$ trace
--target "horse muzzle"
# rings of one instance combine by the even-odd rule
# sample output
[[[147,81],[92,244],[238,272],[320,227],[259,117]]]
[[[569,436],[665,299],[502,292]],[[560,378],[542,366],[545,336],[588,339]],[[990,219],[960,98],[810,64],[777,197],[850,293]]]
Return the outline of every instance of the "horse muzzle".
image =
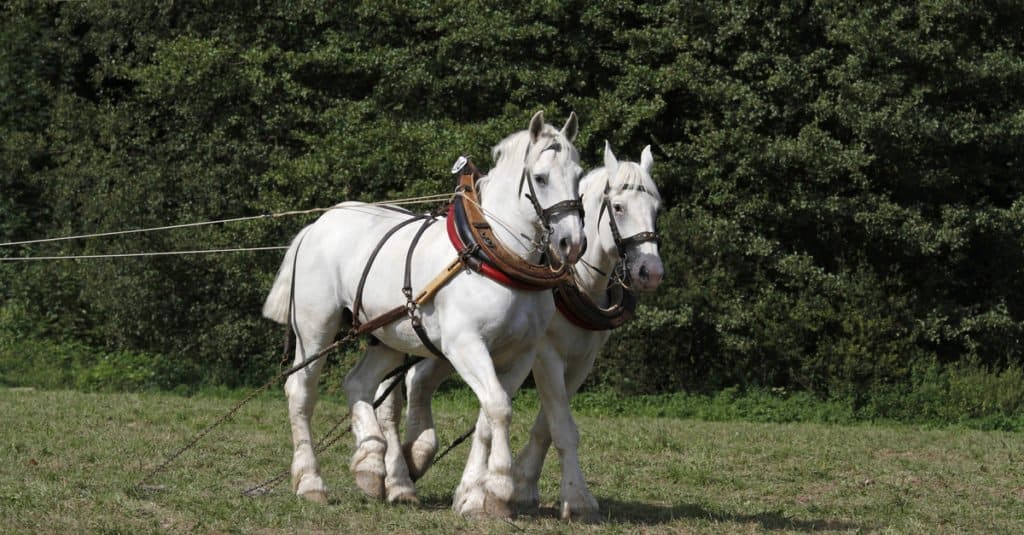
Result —
[[[659,256],[652,254],[647,253],[639,255],[630,262],[630,267],[631,287],[636,290],[645,292],[649,291],[653,291],[659,286],[663,279],[664,275],[664,266]]]

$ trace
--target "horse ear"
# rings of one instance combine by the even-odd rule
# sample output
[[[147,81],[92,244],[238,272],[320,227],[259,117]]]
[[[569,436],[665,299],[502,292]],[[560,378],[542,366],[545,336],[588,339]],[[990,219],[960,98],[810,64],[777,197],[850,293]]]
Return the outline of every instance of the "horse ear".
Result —
[[[545,125],[543,110],[542,110],[535,113],[530,122],[529,131],[531,138],[531,143],[536,143]]]
[[[561,132],[563,136],[571,142],[574,141],[578,133],[578,118],[574,111],[572,111],[566,123]]]
[[[643,150],[641,155],[640,166],[649,176],[654,162],[652,153],[650,145],[647,145]]]
[[[580,120],[574,112],[569,112],[569,117],[565,122],[565,126],[562,127],[562,135],[571,142],[575,140],[575,136],[580,132]]]
[[[609,177],[609,179],[614,178],[616,174],[618,166],[618,162],[610,147],[609,141],[605,140],[604,157],[604,164],[605,170]]]

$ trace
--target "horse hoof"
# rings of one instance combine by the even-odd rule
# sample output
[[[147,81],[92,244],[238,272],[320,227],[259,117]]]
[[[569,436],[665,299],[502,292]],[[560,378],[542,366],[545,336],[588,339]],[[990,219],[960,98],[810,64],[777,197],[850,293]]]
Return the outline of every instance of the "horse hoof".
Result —
[[[311,491],[303,493],[298,495],[299,497],[312,502],[319,504],[326,505],[328,501],[326,492],[317,490],[319,491]]]
[[[535,485],[517,485],[513,497],[512,502],[515,509],[520,512],[533,514],[539,512],[540,506],[540,496],[538,487]]]
[[[375,499],[382,499],[385,495],[385,484],[383,475],[374,472],[364,471],[359,471],[355,473],[355,481],[358,488],[366,495]]]
[[[415,493],[403,493],[396,496],[389,497],[388,502],[392,504],[401,505],[419,505],[419,500]]]
[[[513,507],[516,513],[527,515],[538,515],[540,512],[540,506],[539,501],[532,501],[528,500],[518,501],[518,500],[513,503]]]
[[[403,445],[403,455],[406,461],[411,479],[415,481],[420,479],[432,465],[436,449],[427,445],[425,446],[419,442]]]
[[[573,510],[569,508],[568,503],[563,503],[560,515],[561,520],[569,522],[579,522],[589,524],[599,523],[601,519],[599,512],[596,510]]]
[[[485,492],[483,513],[488,517],[497,518],[509,518],[513,517],[513,512],[508,501],[498,499],[498,498],[489,492]]]

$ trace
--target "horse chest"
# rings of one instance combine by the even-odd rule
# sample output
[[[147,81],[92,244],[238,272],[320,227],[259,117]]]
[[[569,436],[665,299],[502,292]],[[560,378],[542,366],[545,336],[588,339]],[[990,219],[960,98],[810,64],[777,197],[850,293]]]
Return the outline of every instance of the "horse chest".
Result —
[[[580,328],[576,326],[559,313],[551,321],[546,334],[546,339],[563,358],[568,361],[586,358],[590,355],[599,352],[610,336],[610,331],[593,331]]]
[[[544,331],[554,311],[553,303],[549,296],[541,292],[529,292],[515,291],[496,286],[488,281],[484,286],[475,288],[471,285],[457,292],[452,292],[439,298],[437,302],[437,313],[446,325],[452,322],[453,326],[445,331],[470,331],[478,333],[488,346],[503,345],[511,342],[516,343],[525,338],[537,339]]]

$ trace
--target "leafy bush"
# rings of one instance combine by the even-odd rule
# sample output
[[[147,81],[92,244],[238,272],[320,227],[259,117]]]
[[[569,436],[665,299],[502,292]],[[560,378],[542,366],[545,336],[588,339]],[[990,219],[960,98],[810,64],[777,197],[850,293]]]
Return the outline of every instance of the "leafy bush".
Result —
[[[970,362],[942,365],[934,361],[913,370],[910,381],[902,384],[880,384],[873,387],[866,397],[869,401],[857,411],[861,417],[927,422],[955,423],[960,422],[983,428],[1013,430],[1022,428],[1024,409],[1024,374],[1020,367],[1014,366],[1000,372],[995,372],[979,364]]]
[[[1024,362],[1024,288],[1018,281],[1024,261],[1024,90],[1024,8],[1014,3],[799,2],[545,2],[463,9],[432,3],[349,4],[297,3],[8,2],[0,23],[0,241],[166,225],[329,205],[343,199],[375,200],[448,191],[447,166],[465,152],[486,169],[490,147],[541,107],[554,119],[575,109],[583,121],[578,145],[585,163],[598,163],[605,139],[623,156],[634,158],[647,143],[655,148],[655,174],[667,208],[659,223],[668,275],[657,294],[645,296],[638,320],[614,336],[589,386],[634,393],[798,391],[819,399],[841,400],[863,414],[912,413],[917,405],[892,399],[933,388],[958,406],[951,414],[1012,416],[1020,400],[986,398],[985,385],[1011,383]],[[50,340],[76,355],[84,346],[102,356],[82,384],[166,385],[137,368],[152,365],[157,375],[236,386],[262,382],[277,366],[280,330],[257,315],[281,257],[274,252],[227,255],[44,263],[0,263],[0,307],[17,306],[34,334],[5,339],[5,345]],[[2,250],[4,255],[107,253],[285,244],[309,218],[279,219]]]

